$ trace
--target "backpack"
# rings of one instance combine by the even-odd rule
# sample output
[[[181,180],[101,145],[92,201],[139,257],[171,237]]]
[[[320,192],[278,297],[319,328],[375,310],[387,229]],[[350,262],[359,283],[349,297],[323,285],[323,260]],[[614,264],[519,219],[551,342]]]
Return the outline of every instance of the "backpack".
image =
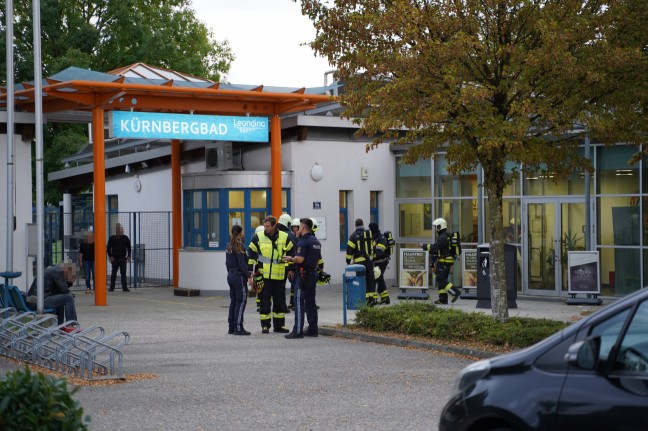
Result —
[[[386,242],[388,255],[391,256],[393,252],[393,250],[395,246],[395,240],[394,240],[392,232],[388,231],[386,231],[382,234]]]
[[[449,234],[449,255],[455,257],[460,257],[462,252],[460,233],[456,231]]]

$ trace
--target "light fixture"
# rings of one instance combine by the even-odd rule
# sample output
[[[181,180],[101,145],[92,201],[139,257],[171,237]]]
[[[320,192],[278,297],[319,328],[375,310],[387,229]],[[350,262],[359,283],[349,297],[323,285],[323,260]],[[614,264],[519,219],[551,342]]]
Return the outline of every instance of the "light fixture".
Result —
[[[141,167],[144,169],[148,168],[149,167],[146,161],[142,161],[141,163]]]
[[[69,162],[66,162],[64,166],[65,170],[66,169],[70,168],[70,166]]]
[[[318,181],[322,179],[324,175],[324,171],[322,167],[316,162],[315,162],[310,171],[310,175],[313,180],[317,182]]]
[[[146,150],[150,150],[151,148],[151,147],[150,143],[147,143],[145,148]]]
[[[128,163],[125,167],[125,173],[130,173],[131,171],[130,165]]]

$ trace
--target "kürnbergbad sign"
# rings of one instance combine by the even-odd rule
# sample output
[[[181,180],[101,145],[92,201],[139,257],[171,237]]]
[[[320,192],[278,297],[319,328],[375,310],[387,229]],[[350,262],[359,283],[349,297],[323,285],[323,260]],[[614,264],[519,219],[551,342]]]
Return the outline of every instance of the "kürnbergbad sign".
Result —
[[[113,138],[145,138],[191,140],[209,140],[255,142],[267,142],[269,134],[269,118],[260,117],[219,116],[180,114],[153,113],[122,111],[112,111],[112,123],[110,127]]]

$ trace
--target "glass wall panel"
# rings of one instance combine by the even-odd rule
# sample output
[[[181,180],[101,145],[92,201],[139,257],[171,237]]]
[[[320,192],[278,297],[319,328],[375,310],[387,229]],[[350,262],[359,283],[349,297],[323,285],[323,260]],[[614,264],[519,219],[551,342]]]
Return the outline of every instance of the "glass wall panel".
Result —
[[[639,193],[639,163],[629,164],[629,161],[637,151],[637,147],[627,146],[616,146],[612,147],[597,147],[597,168],[596,173],[598,193],[603,194],[635,194]]]
[[[441,217],[445,219],[448,224],[448,231],[459,231],[463,242],[469,243],[473,242],[476,243],[478,238],[478,229],[477,225],[478,221],[477,202],[477,198],[471,199],[439,199],[435,200],[436,210],[436,217]]]
[[[505,167],[506,171],[505,178],[507,182],[503,194],[505,196],[519,196],[522,192],[521,188],[520,177],[520,165],[512,162],[507,162]]]
[[[503,221],[505,240],[507,242],[519,244],[521,241],[521,204],[519,198],[512,198],[510,199],[503,199]],[[490,227],[487,227],[487,231],[490,231]]]
[[[216,190],[208,190],[210,191],[206,191],[206,207],[208,208],[215,209],[219,208],[219,192]]]
[[[243,190],[230,190],[228,193],[228,204],[229,208],[245,208],[245,202],[244,198],[245,194]]]
[[[641,288],[640,276],[641,274],[640,267],[641,251],[637,248],[633,249],[625,248],[601,248],[599,251],[601,270],[601,293],[605,296],[625,296]]]
[[[631,197],[617,196],[598,198],[598,203],[597,207],[598,215],[598,244],[603,245],[639,245],[641,234],[639,206],[635,206],[631,205]]]
[[[220,213],[216,212],[207,214],[207,227],[208,243],[208,247],[212,248],[216,248],[220,247]]]
[[[250,192],[251,208],[267,208],[267,193],[264,189],[263,191],[259,190],[253,190]]]
[[[399,233],[399,237],[424,238],[429,238],[433,237],[432,222],[433,221],[432,216],[431,204],[417,203],[410,204],[399,204],[399,222],[400,220]]]
[[[469,172],[464,172],[460,175],[453,175],[449,173],[445,155],[441,154],[434,159],[435,173],[435,179],[436,197],[477,197],[477,171]]]
[[[540,174],[523,173],[524,181],[525,194],[529,196],[543,196],[566,195],[584,195],[584,173],[573,173],[569,178],[556,178],[552,173]]]
[[[412,165],[401,163],[400,157],[396,161],[396,198],[432,198],[431,179],[431,160],[420,160]]]
[[[241,226],[245,231],[244,214],[245,213],[236,211],[231,211],[230,213],[229,211],[229,216],[228,231],[230,230],[233,225],[237,225]]]

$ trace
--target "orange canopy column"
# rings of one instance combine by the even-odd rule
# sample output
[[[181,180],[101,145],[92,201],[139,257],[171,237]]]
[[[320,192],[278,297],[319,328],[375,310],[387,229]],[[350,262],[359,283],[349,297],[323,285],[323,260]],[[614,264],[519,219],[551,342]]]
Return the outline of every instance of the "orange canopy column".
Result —
[[[282,167],[281,144],[281,121],[279,115],[275,114],[272,118],[271,123],[271,187],[272,215],[278,218],[282,213]]]
[[[92,111],[93,151],[94,174],[93,172],[94,190],[94,218],[95,248],[95,306],[103,306],[107,305],[106,279],[107,266],[106,259],[106,236],[105,181],[104,138],[104,110],[99,107],[95,107]]]
[[[182,195],[181,180],[181,141],[177,140],[171,140],[171,162],[172,192],[172,224],[173,252],[172,256],[173,278],[173,287],[176,288],[179,286],[179,249],[181,248],[182,234],[182,218],[181,199]]]

